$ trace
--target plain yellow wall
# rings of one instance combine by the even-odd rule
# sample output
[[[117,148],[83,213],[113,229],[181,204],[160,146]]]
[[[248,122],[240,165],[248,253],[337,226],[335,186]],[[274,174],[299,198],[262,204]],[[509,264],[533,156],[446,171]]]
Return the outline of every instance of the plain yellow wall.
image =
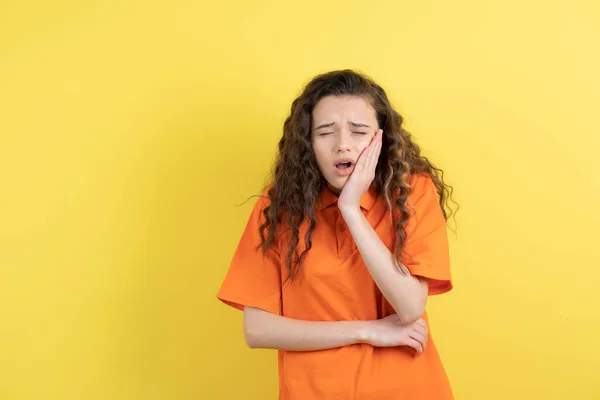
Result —
[[[450,230],[455,291],[428,302],[434,333],[458,400],[531,399],[600,399],[599,213],[600,7],[598,1],[388,1],[206,2],[184,1],[53,2],[4,0],[0,5],[0,394],[2,400],[45,399],[275,399],[277,387],[275,352],[246,350],[241,331],[241,314],[220,304],[215,296],[253,203],[235,206],[262,189],[291,101],[314,74],[337,68],[355,68],[371,75],[384,86],[428,156],[443,168],[461,206],[456,234]]]

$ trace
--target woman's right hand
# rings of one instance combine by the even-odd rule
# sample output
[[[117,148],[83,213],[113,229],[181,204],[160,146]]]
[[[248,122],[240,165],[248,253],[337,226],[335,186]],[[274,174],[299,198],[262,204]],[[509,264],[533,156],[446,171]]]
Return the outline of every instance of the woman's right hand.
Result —
[[[419,355],[425,350],[428,337],[428,325],[424,319],[420,319],[408,325],[403,325],[400,321],[398,315],[394,314],[387,317],[374,321],[370,321],[366,339],[366,343],[379,347],[408,346],[416,350]]]

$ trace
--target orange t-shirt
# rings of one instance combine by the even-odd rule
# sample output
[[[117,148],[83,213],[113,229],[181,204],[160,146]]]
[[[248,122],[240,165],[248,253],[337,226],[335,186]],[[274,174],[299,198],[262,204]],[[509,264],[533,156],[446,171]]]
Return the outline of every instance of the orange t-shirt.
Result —
[[[287,275],[284,261],[287,254],[288,243],[284,234],[265,255],[255,249],[260,242],[259,227],[264,218],[261,212],[268,203],[268,198],[261,198],[255,205],[217,297],[226,304],[241,310],[246,306],[258,308],[294,319],[314,321],[369,320],[378,319],[395,313],[374,282],[337,207],[337,196],[327,188],[320,196],[316,212],[316,226],[312,236],[312,248],[307,254],[296,280],[284,282]],[[407,346],[377,348],[367,344],[358,344],[327,350],[304,352],[279,351],[279,400],[372,399],[442,400],[453,399],[451,388],[431,335],[431,328],[425,352],[418,356]],[[449,253],[446,226],[433,182],[428,175],[413,175],[412,183],[413,191],[409,197],[409,204],[415,209],[406,225],[407,239],[402,261],[412,274],[429,279],[429,295],[444,293],[452,288],[449,264]],[[369,222],[385,245],[392,251],[394,246],[394,229],[384,198],[371,189],[361,199],[361,209]],[[302,225],[299,238],[304,238],[306,226]]]

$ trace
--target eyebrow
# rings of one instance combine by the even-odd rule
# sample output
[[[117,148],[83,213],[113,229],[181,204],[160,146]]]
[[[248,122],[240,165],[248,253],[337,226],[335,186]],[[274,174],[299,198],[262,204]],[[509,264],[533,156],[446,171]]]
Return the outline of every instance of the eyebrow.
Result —
[[[315,128],[315,130],[331,127],[332,126],[336,124],[333,122],[329,123],[322,124]],[[355,127],[363,127],[370,128],[370,126],[365,124],[353,122],[351,121],[348,123]]]

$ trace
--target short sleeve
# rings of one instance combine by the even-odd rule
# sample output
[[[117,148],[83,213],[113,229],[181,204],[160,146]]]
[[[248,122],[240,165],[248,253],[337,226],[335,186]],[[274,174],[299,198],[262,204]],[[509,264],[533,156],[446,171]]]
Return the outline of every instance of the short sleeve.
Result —
[[[223,282],[216,297],[226,304],[240,310],[247,306],[261,309],[275,314],[279,313],[281,293],[281,274],[278,253],[274,246],[270,246],[266,253],[256,247],[260,244],[259,226],[265,221],[262,212],[268,203],[265,199],[261,198],[255,204],[233,256]]]
[[[413,182],[413,191],[409,197],[409,205],[413,207],[412,213],[406,225],[407,237],[402,258],[403,263],[413,275],[429,279],[429,295],[446,293],[452,289],[452,283],[450,270],[449,247],[446,224],[439,201],[438,194],[431,178],[426,175],[417,175]]]

